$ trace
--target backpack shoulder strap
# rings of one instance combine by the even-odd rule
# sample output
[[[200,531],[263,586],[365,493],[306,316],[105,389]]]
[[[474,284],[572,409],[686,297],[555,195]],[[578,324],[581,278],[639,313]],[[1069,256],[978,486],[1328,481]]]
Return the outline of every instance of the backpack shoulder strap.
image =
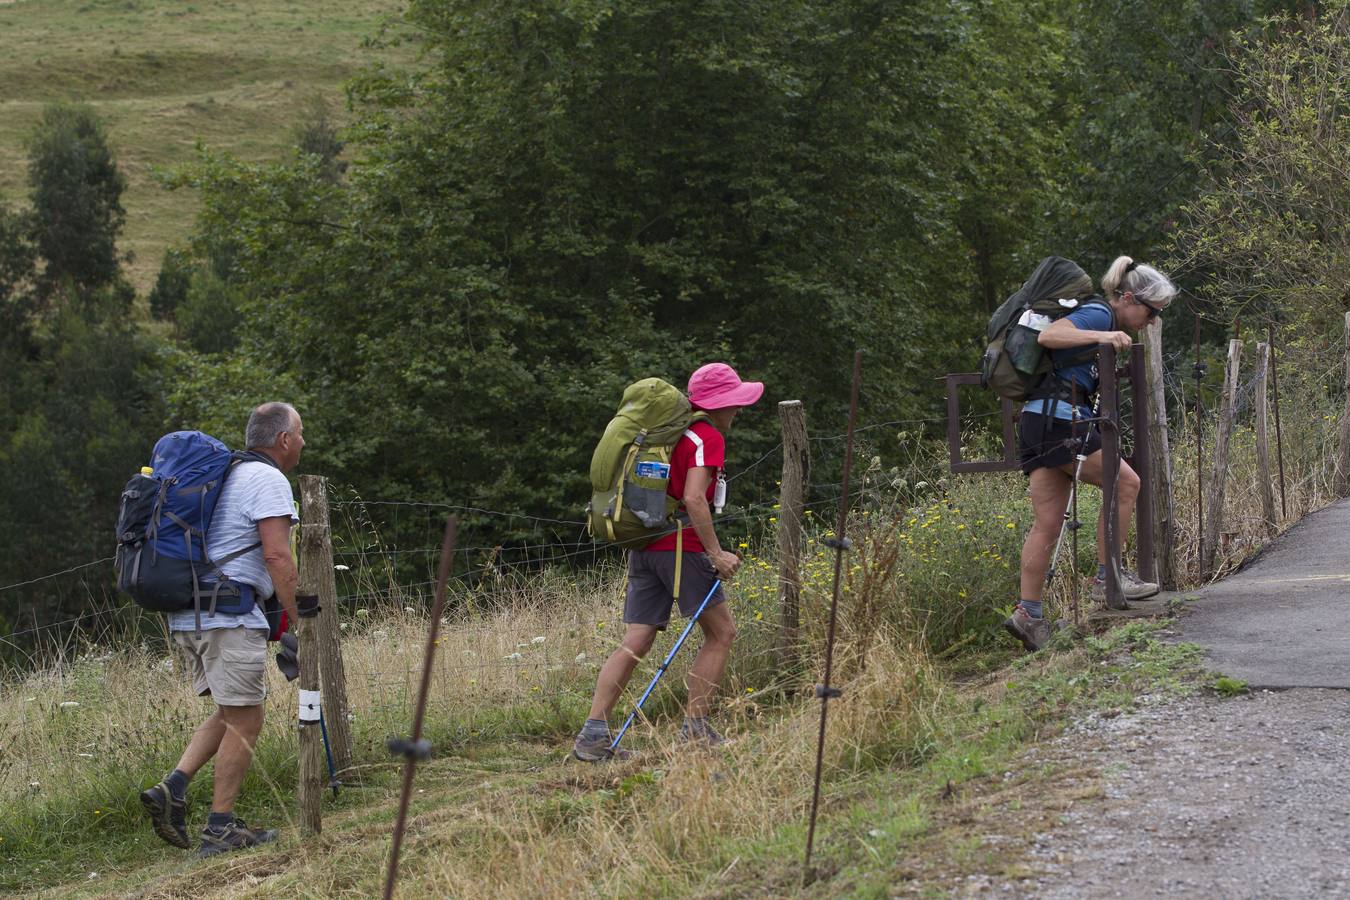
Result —
[[[235,465],[244,462],[260,462],[280,470],[280,465],[270,456],[257,450],[245,450],[243,451],[236,451],[232,454],[233,460],[230,469],[232,471]]]

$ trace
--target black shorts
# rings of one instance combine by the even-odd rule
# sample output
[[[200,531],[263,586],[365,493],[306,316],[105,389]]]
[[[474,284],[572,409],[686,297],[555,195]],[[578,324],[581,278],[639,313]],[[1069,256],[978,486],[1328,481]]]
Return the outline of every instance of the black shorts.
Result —
[[[1018,425],[1019,451],[1021,470],[1029,475],[1037,468],[1056,468],[1073,462],[1080,441],[1086,436],[1084,455],[1089,456],[1101,448],[1102,442],[1100,433],[1095,423],[1078,425],[1076,432],[1072,421],[1046,417],[1038,413],[1022,412]]]
[[[623,621],[628,624],[643,624],[663,629],[668,625],[674,600],[675,551],[630,551]],[[682,555],[683,562],[680,584],[679,611],[686,618],[693,615],[718,579],[717,573],[705,553],[685,551]],[[726,601],[723,589],[720,585],[707,603],[709,608]]]

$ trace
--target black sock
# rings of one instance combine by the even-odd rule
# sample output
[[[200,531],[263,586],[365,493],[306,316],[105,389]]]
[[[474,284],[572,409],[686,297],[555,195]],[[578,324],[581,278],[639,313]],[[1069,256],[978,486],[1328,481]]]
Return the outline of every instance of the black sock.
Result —
[[[186,790],[191,778],[180,770],[176,769],[164,779],[164,783],[169,789],[172,795],[176,799],[181,800],[185,798]]]
[[[221,828],[232,824],[234,820],[233,812],[219,813],[213,811],[208,814],[207,826],[213,828]]]

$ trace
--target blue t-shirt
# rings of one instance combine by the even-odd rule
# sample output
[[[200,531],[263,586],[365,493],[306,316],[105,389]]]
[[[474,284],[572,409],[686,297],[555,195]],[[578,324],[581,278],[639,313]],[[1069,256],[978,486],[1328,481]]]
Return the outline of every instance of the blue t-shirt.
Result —
[[[207,553],[213,559],[219,559],[259,541],[258,520],[284,516],[296,523],[293,492],[285,475],[275,467],[262,462],[249,461],[237,464],[226,480],[207,534]],[[273,593],[273,583],[264,561],[262,547],[256,548],[224,564],[221,569],[232,580],[249,584],[254,588],[259,604]],[[201,619],[202,630],[238,627],[268,629],[266,617],[256,604],[250,612],[241,616],[227,613],[209,614],[203,609]],[[196,629],[196,611],[191,609],[169,614],[170,631],[192,631]]]
[[[1099,374],[1096,356],[1074,365],[1070,362],[1083,353],[1084,345],[1051,351],[1051,360],[1056,377],[1079,387],[1079,395],[1085,400],[1097,391]],[[1114,331],[1114,316],[1109,308],[1099,302],[1093,302],[1065,316],[1079,330],[1096,331]],[[1022,411],[1045,415],[1046,405],[1053,403],[1053,419],[1073,420],[1073,404],[1062,400],[1050,400],[1042,398],[1028,401]],[[1078,406],[1078,418],[1091,418],[1092,408],[1084,402]]]

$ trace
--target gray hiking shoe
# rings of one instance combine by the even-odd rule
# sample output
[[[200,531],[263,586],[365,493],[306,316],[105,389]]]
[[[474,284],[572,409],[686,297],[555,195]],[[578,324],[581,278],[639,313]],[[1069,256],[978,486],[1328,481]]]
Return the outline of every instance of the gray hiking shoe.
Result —
[[[1120,582],[1122,595],[1125,600],[1142,600],[1156,595],[1159,591],[1159,584],[1142,581],[1136,574],[1122,566],[1120,570]],[[1106,596],[1105,581],[1094,579],[1090,593],[1090,598],[1096,602],[1106,606]]]
[[[164,781],[140,793],[140,801],[151,821],[152,826],[156,834],[169,844],[184,849],[190,848],[190,841],[185,825],[186,801],[175,797]]]
[[[598,762],[612,760],[624,761],[635,758],[637,754],[633,751],[620,748],[612,751],[610,747],[613,741],[612,735],[608,734],[590,738],[579,733],[575,739],[572,754],[577,760],[585,762]]]
[[[718,732],[705,720],[686,720],[680,730],[679,737],[682,742],[697,745],[708,748],[718,748],[727,746],[734,743],[733,739],[726,738]]]
[[[1003,627],[1029,651],[1036,652],[1048,643],[1051,636],[1051,626],[1045,618],[1032,618],[1019,604],[1011,616],[1004,620]]]
[[[242,821],[237,818],[229,824],[217,827],[207,826],[203,828],[198,856],[204,858],[231,851],[244,849],[274,841],[278,835],[277,831],[249,827]]]

